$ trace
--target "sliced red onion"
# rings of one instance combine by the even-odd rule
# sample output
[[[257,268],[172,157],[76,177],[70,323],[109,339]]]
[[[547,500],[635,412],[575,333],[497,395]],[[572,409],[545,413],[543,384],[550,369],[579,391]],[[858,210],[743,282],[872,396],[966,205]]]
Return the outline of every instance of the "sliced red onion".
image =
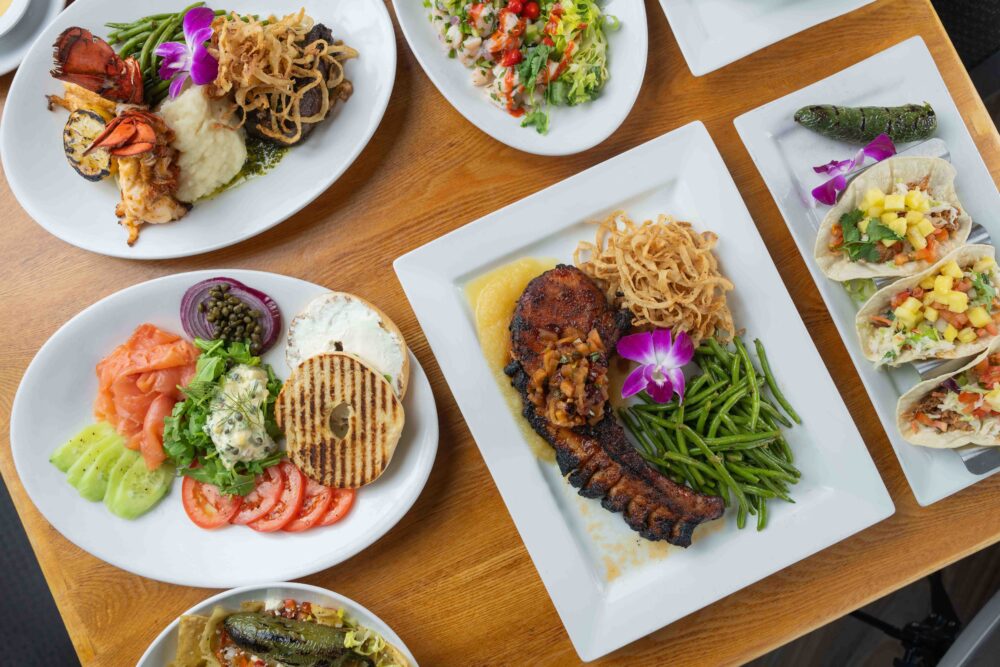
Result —
[[[942,387],[954,393],[960,393],[960,388],[957,382],[954,378],[948,378],[942,383]]]
[[[180,314],[183,327],[188,336],[209,339],[215,338],[215,326],[207,320],[207,313],[198,311],[198,305],[208,299],[210,288],[226,283],[229,287],[229,293],[237,297],[253,309],[261,312],[260,323],[263,329],[260,348],[257,354],[262,354],[274,345],[281,331],[281,315],[277,303],[268,295],[231,278],[225,277],[216,277],[199,282],[186,291],[181,301]]]

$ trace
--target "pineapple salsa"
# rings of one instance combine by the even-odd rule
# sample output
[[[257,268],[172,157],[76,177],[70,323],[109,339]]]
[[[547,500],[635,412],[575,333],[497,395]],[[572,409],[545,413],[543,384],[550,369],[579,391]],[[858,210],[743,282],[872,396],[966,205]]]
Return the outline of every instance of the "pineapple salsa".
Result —
[[[609,76],[607,64],[608,44],[605,31],[618,29],[618,19],[603,14],[596,0],[489,0],[485,2],[469,2],[465,0],[423,0],[430,11],[430,19],[449,55],[471,69],[473,85],[484,89],[493,102],[513,116],[522,118],[522,127],[533,126],[542,135],[548,131],[550,105],[572,106],[592,101],[599,95]]]
[[[939,432],[960,431],[974,431],[987,436],[1000,436],[1000,354],[993,353],[984,356],[976,365],[950,378],[918,402],[904,417],[914,433],[924,426]]]
[[[870,317],[878,348],[885,351],[883,362],[890,361],[905,351],[918,353],[920,357],[935,356],[954,349],[958,343],[967,344],[987,336],[997,336],[1000,317],[1000,301],[997,297],[997,265],[993,257],[984,256],[963,267],[953,260],[947,262],[935,273],[926,277],[916,286],[898,292],[883,312]]]
[[[830,250],[842,250],[851,261],[904,264],[911,261],[924,261],[931,263],[937,261],[938,246],[958,229],[958,210],[949,204],[934,200],[927,191],[927,177],[921,181],[909,184],[898,182],[892,191],[887,193],[878,188],[871,188],[867,190],[858,208],[846,213],[832,226]]]

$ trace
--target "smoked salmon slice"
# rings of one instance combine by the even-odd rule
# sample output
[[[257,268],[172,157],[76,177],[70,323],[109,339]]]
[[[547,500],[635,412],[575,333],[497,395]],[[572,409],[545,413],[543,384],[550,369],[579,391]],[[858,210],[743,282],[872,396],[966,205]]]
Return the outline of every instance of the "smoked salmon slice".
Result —
[[[163,419],[171,413],[174,405],[182,396],[180,387],[186,386],[195,373],[195,365],[199,352],[192,344],[178,336],[147,323],[139,326],[125,343],[118,346],[95,367],[100,387],[94,405],[95,418],[111,423],[124,438],[128,447],[140,451],[149,470],[157,469],[166,457],[162,443]]]

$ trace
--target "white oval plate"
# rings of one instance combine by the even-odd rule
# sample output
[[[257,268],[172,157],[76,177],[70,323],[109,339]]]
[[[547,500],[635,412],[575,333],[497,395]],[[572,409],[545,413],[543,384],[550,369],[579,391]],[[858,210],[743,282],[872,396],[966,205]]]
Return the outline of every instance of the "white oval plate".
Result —
[[[0,127],[0,154],[11,190],[27,213],[52,234],[69,243],[100,254],[135,259],[160,259],[194,255],[235,244],[277,225],[317,198],[354,162],[379,125],[393,88],[396,62],[395,34],[382,0],[248,0],[239,2],[239,12],[280,15],[297,11],[303,4],[314,19],[331,27],[335,36],[360,51],[360,57],[346,64],[347,75],[355,87],[349,102],[337,105],[330,117],[300,145],[292,148],[272,171],[209,200],[200,202],[180,221],[162,225],[144,225],[136,245],[130,247],[113,211],[120,197],[112,178],[96,184],[83,180],[67,163],[62,150],[62,131],[67,115],[64,110],[46,111],[44,95],[61,92],[62,84],[51,77],[52,45],[61,31],[70,26],[85,27],[101,38],[107,34],[106,21],[129,21],[153,12],[186,7],[188,0],[167,0],[143,7],[127,0],[77,0],[50,24],[32,46],[12,82]],[[209,3],[222,8],[226,3]]]
[[[215,588],[239,586],[263,580],[294,579],[334,566],[366,548],[392,528],[414,504],[428,477],[437,451],[438,427],[436,406],[428,379],[412,353],[410,384],[404,400],[406,422],[401,440],[388,470],[375,482],[359,491],[352,511],[336,525],[298,533],[259,533],[243,526],[229,526],[209,532],[194,525],[182,509],[179,481],[153,510],[132,522],[112,515],[102,503],[83,500],[48,459],[53,450],[93,421],[92,403],[98,389],[94,366],[144,321],[183,335],[179,314],[180,300],[186,289],[198,281],[217,276],[232,277],[269,294],[281,308],[283,320],[282,338],[263,358],[282,377],[289,375],[284,360],[284,342],[289,321],[313,298],[330,290],[292,277],[254,271],[220,269],[177,274],[135,285],[101,300],[71,319],[44,344],[26,370],[12,404],[10,439],[15,466],[28,495],[48,521],[71,542],[108,563],[143,576],[178,585]]]
[[[606,14],[616,16],[621,22],[620,30],[608,33],[610,77],[600,97],[592,102],[575,107],[553,107],[547,135],[538,134],[533,128],[522,128],[520,119],[514,118],[492,103],[481,89],[474,87],[470,80],[470,71],[456,59],[451,59],[438,39],[428,17],[428,11],[421,0],[393,0],[396,15],[408,43],[425,72],[444,97],[471,123],[497,140],[519,150],[540,155],[569,155],[589,149],[609,137],[623,122],[633,107],[643,80],[648,50],[647,25],[644,3],[633,0],[609,0],[602,6]]]
[[[389,626],[369,610],[350,599],[325,589],[301,583],[273,583],[239,588],[223,592],[210,598],[187,610],[183,615],[197,614],[210,615],[213,608],[218,605],[236,610],[243,601],[258,601],[276,597],[282,599],[290,598],[332,608],[341,608],[358,623],[377,632],[388,642],[401,651],[414,667],[418,667],[416,661],[404,643]],[[177,647],[177,629],[180,619],[175,619],[157,637],[138,661],[137,667],[162,667],[175,658]]]

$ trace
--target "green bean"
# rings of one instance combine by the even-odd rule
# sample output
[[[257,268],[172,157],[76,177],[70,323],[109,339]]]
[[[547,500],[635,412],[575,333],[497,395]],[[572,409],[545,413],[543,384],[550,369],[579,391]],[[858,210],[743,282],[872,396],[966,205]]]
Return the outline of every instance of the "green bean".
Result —
[[[152,20],[148,20],[136,24],[136,25],[117,31],[114,35],[114,41],[125,41],[138,35],[151,33],[158,23]],[[109,34],[109,38],[113,37]]]
[[[150,71],[150,60],[151,52],[157,43],[161,34],[169,28],[172,22],[168,19],[156,26],[146,39],[140,51],[139,60],[140,69],[146,77]]]
[[[741,505],[738,510],[737,517],[737,525],[738,529],[742,529],[745,527],[747,518],[747,510]]]
[[[746,349],[739,337],[735,337],[734,341],[738,354],[741,359],[747,375],[752,380],[749,382],[750,388],[751,403],[750,412],[750,425],[751,430],[755,429],[757,424],[760,408],[760,402],[759,389],[756,380],[756,371],[750,359]]]
[[[761,402],[761,412],[766,414],[783,425],[789,428],[792,427],[792,423],[782,414],[768,401],[762,397]]]
[[[727,364],[731,355],[716,339],[710,338],[708,341],[709,348],[723,364]]]
[[[704,410],[698,418],[696,426],[698,432],[703,433],[705,429],[705,425],[708,417],[711,410],[712,404],[712,400],[708,399],[705,405]]]
[[[757,528],[758,532],[763,531],[766,526],[767,522],[767,505],[766,500],[762,499],[759,505],[759,511],[757,519]]]
[[[689,406],[696,406],[706,399],[710,399],[717,394],[724,385],[728,384],[727,380],[723,379],[711,385],[684,402]],[[704,374],[698,377],[706,377]]]
[[[723,481],[731,487],[741,507],[745,507],[747,502],[746,497],[718,456],[712,453],[708,446],[701,437],[686,425],[680,424],[678,431],[678,435],[684,433],[706,457],[713,465],[722,477]]]
[[[739,464],[731,461],[728,467],[736,474],[750,482],[756,483],[760,481],[760,478],[755,475],[750,469],[746,468]]]
[[[751,433],[747,433],[731,436],[717,437],[719,438],[706,437],[705,442],[711,446],[718,445],[753,442],[759,442],[765,440],[772,440],[780,435],[780,431],[770,431]]]
[[[721,406],[718,412],[709,424],[708,437],[714,437],[719,427],[720,421],[729,411],[746,393],[746,387],[729,396]]]
[[[784,396],[777,384],[776,380],[770,368],[763,343],[758,339],[754,339],[759,361],[768,385],[772,394],[788,415],[796,424],[802,424],[801,419]]]
[[[689,402],[695,401],[694,397],[704,384],[706,384],[711,378],[705,374],[701,374],[694,379],[689,386],[686,387],[684,394],[686,396],[690,396]]]

